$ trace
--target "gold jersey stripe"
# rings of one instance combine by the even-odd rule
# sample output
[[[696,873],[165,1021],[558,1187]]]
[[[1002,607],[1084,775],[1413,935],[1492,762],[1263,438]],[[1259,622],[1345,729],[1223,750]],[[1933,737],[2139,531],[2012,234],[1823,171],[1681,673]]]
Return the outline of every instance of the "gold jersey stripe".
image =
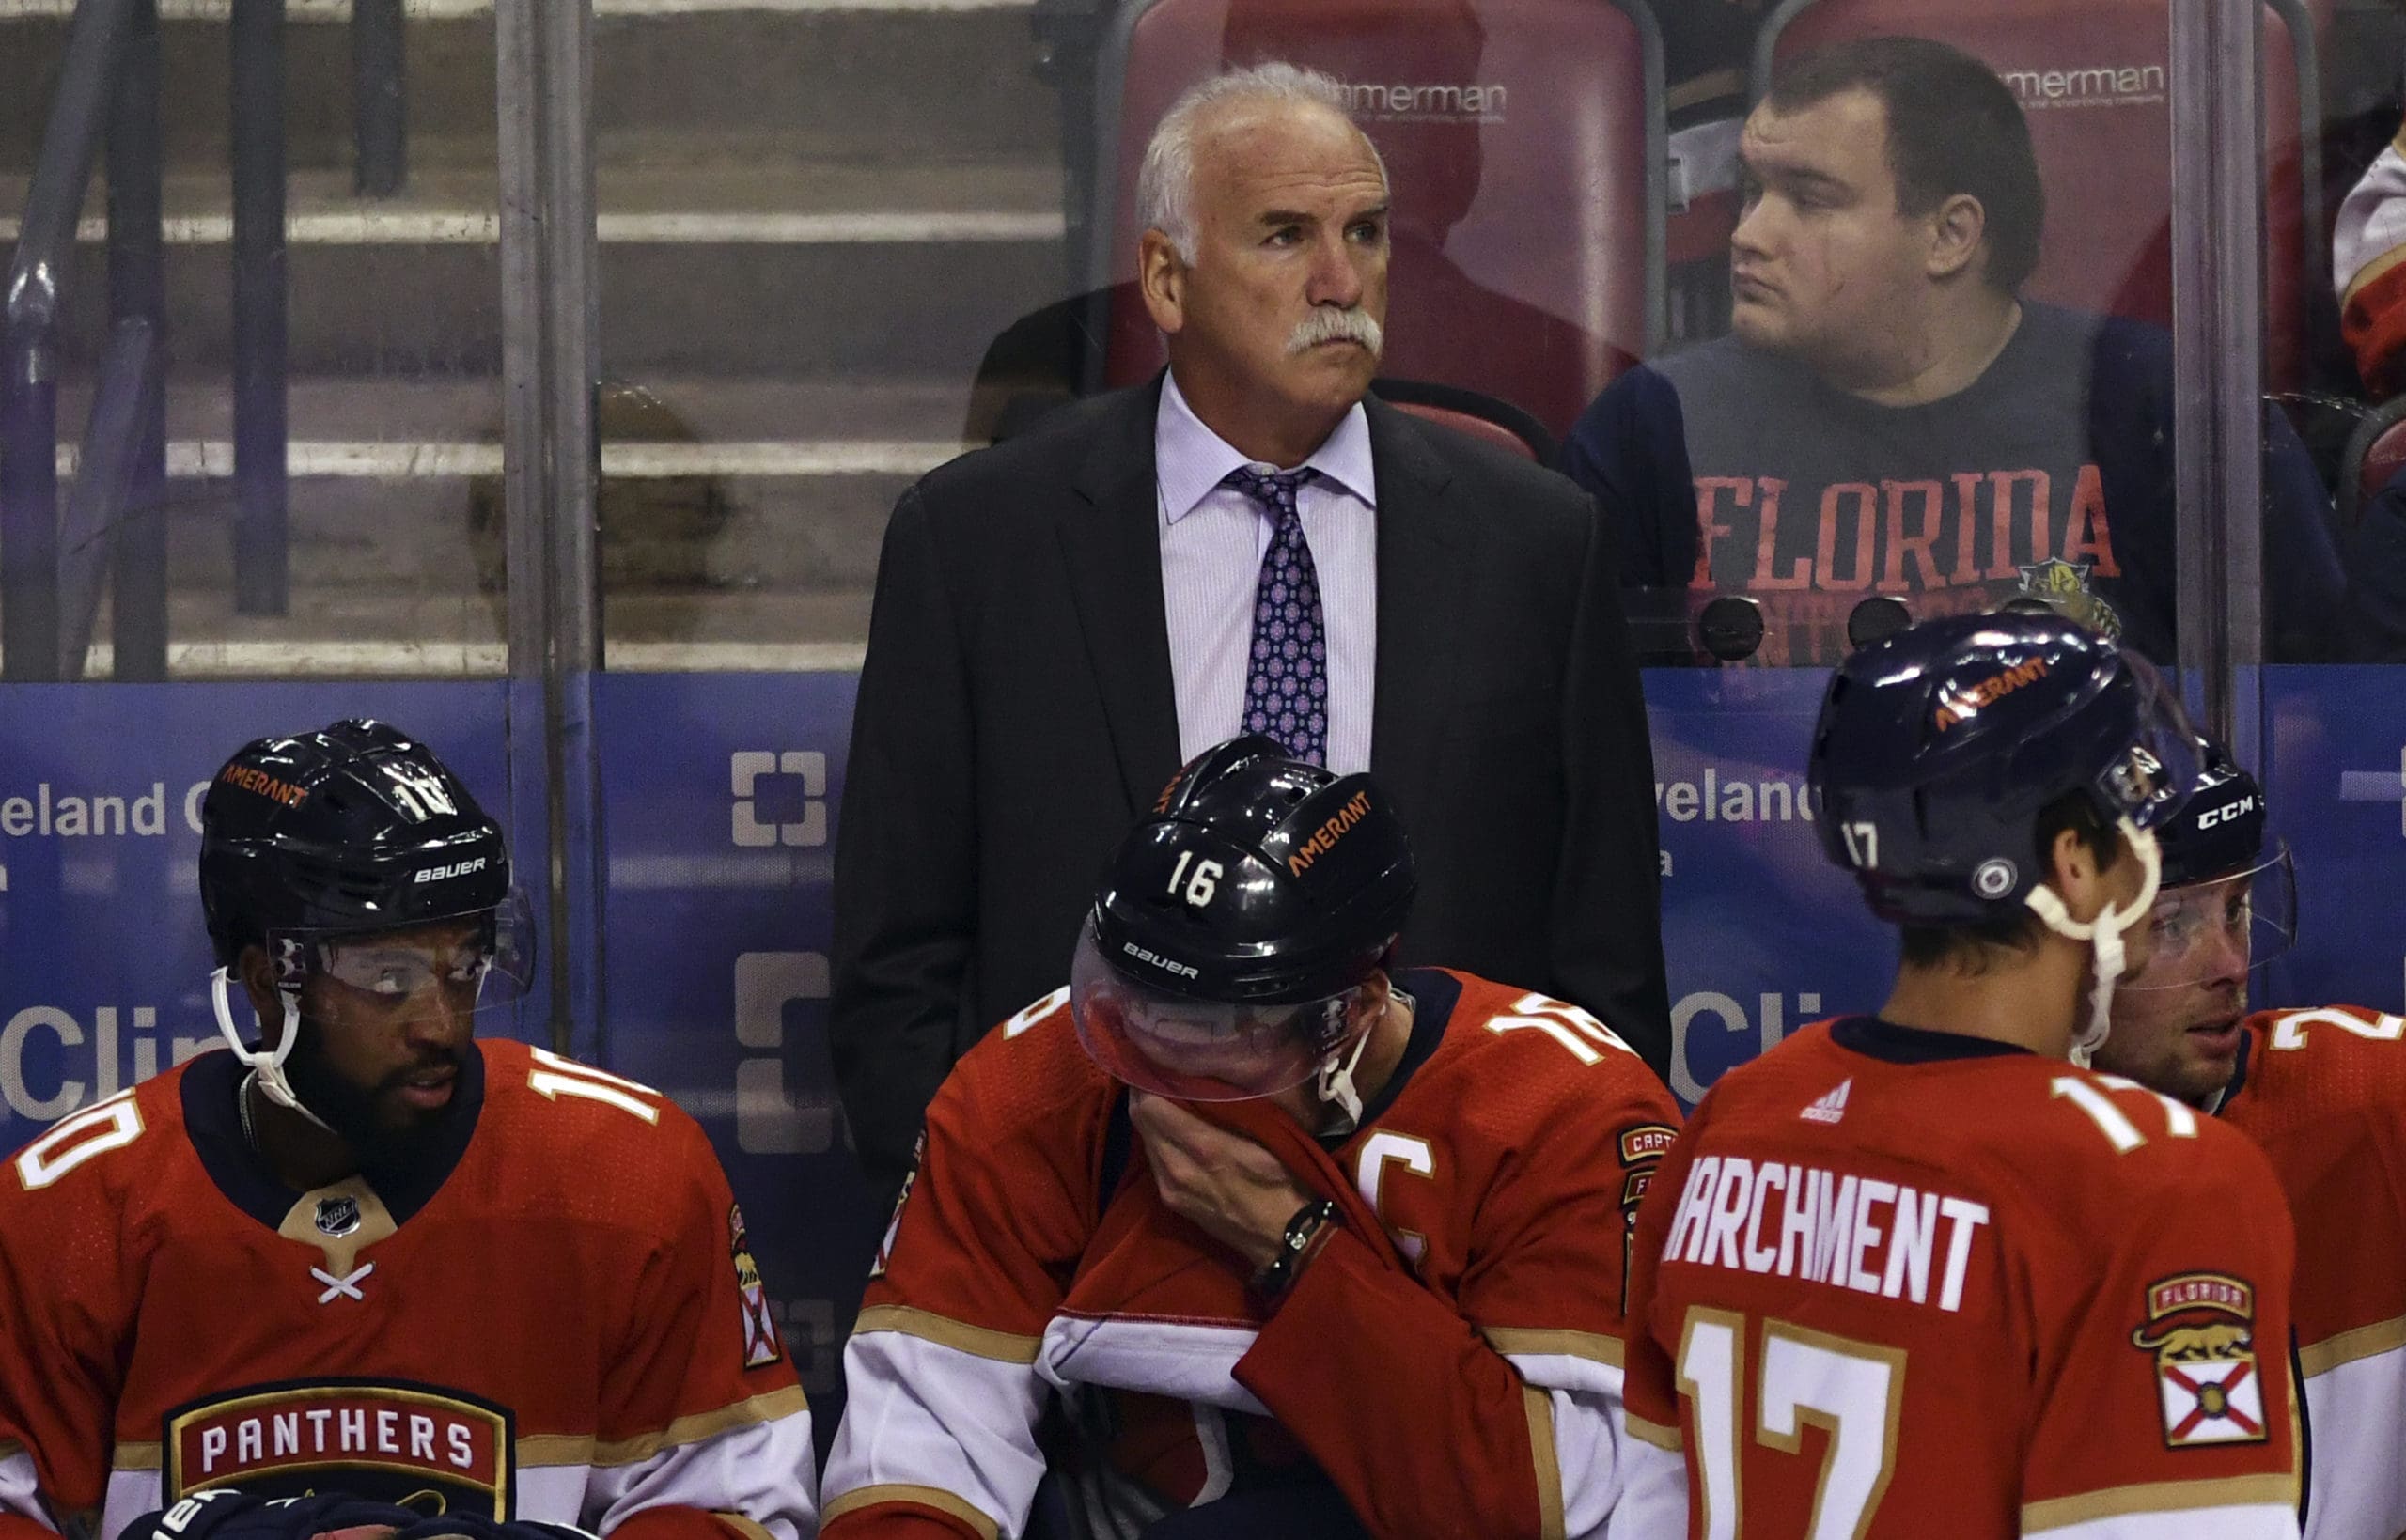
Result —
[[[775,1540],[771,1532],[760,1523],[742,1514],[721,1510],[711,1510],[711,1516],[732,1528],[744,1536],[746,1540]]]
[[[2263,1504],[2295,1507],[2298,1484],[2293,1474],[2265,1473],[2217,1479],[2133,1485],[2025,1504],[2022,1510],[2022,1532],[2030,1533],[2082,1522],[2137,1514],[2171,1513],[2211,1507]]]
[[[1523,1385],[1524,1407],[1532,1447],[1541,1540],[1566,1540],[1562,1478],[1556,1450],[1551,1395],[1538,1388]]]
[[[112,1469],[121,1470],[155,1470],[163,1469],[163,1445],[157,1442],[120,1442],[114,1447]]]
[[[664,1430],[610,1442],[575,1435],[541,1435],[523,1437],[516,1443],[517,1460],[522,1467],[586,1465],[595,1467],[621,1466],[642,1462],[668,1448],[699,1442],[732,1429],[761,1424],[806,1411],[807,1400],[800,1386],[791,1386],[722,1408],[676,1419]]]
[[[1666,1453],[1679,1454],[1683,1451],[1683,1437],[1679,1427],[1658,1424],[1624,1410],[1626,1425],[1632,1436]]]
[[[2406,1316],[2356,1328],[2299,1348],[2298,1359],[2302,1374],[2310,1378],[2358,1360],[2406,1346]]]
[[[1040,1338],[1018,1335],[965,1324],[914,1306],[882,1305],[861,1310],[854,1325],[854,1335],[873,1331],[892,1331],[930,1341],[976,1357],[1010,1363],[1034,1364],[1040,1349]]]
[[[1565,1330],[1502,1328],[1481,1328],[1483,1337],[1499,1354],[1547,1355],[1570,1356],[1605,1364],[1617,1369],[1623,1366],[1623,1345],[1620,1339],[1604,1334]]]
[[[2391,248],[2366,264],[2351,281],[2343,298],[2343,305],[2353,301],[2365,288],[2406,259],[2406,245]]]
[[[998,1540],[999,1527],[995,1520],[952,1493],[934,1487],[899,1484],[883,1484],[853,1489],[826,1502],[821,1517],[822,1528],[844,1514],[885,1502],[909,1502],[934,1509],[967,1523],[984,1540]]]

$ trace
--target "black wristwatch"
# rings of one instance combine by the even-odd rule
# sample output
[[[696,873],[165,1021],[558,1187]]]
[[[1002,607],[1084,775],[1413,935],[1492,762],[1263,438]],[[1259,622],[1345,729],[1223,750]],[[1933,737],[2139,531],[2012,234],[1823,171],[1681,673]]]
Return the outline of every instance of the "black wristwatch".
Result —
[[[1263,1302],[1274,1302],[1288,1292],[1306,1257],[1314,1252],[1327,1231],[1339,1223],[1339,1206],[1329,1198],[1306,1204],[1287,1223],[1275,1256],[1257,1273],[1252,1281],[1252,1290]]]

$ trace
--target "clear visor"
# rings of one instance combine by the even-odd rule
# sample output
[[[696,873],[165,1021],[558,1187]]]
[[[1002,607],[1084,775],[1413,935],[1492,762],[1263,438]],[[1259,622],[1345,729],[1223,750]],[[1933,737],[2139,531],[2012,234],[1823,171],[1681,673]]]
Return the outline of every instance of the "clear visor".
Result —
[[[2204,768],[2204,745],[2178,697],[2151,665],[2134,654],[2125,654],[2139,689],[2139,712],[2133,746],[2100,776],[2099,789],[2142,830],[2159,829],[2171,820],[2187,802]]]
[[[1250,1004],[1204,1001],[1153,989],[1120,973],[1104,959],[1090,922],[1082,931],[1073,960],[1070,1001],[1075,1029],[1087,1053],[1107,1074],[1137,1089],[1192,1102],[1242,1100],[1276,1094],[1310,1080],[1330,1051],[1350,1042],[1364,986],[1305,1003]]]
[[[2297,915],[2295,880],[2290,853],[2285,846],[2255,868],[2211,880],[2163,889],[2149,914],[2150,949],[2147,965],[2118,987],[2130,990],[2170,989],[2220,981],[2243,982],[2249,972],[2282,955],[2295,939]]]
[[[305,1012],[350,1015],[371,1014],[384,1019],[463,1015],[512,1002],[524,995],[533,976],[534,935],[530,905],[523,892],[516,891],[499,907],[376,932],[297,930],[272,931],[267,940],[279,988],[299,991]]]

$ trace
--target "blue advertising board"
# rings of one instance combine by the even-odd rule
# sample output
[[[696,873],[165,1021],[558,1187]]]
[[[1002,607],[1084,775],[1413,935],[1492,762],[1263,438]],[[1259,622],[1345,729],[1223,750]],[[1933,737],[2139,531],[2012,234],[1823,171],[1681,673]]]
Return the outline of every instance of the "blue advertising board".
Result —
[[[882,1220],[854,1169],[832,1079],[826,1036],[831,860],[855,682],[848,672],[757,675],[601,675],[592,681],[602,833],[602,1020],[578,1024],[572,1049],[671,1095],[706,1125],[726,1166],[824,1437],[839,1403],[840,1348]],[[527,801],[508,782],[509,688],[500,680],[450,682],[28,686],[0,688],[0,1146],[23,1143],[46,1123],[215,1042],[195,871],[199,792],[227,752],[248,738],[366,713],[396,722],[434,746],[496,814]],[[1896,945],[1819,849],[1804,788],[1804,754],[1824,676],[1811,671],[1665,671],[1649,677],[1666,953],[1673,1005],[1672,1090],[1690,1104],[1720,1075],[1813,1019],[1880,1005]],[[2398,1009],[2406,962],[2406,668],[2271,669],[2263,680],[2266,780],[2275,828],[2294,848],[2305,922],[2298,946],[2257,978],[2257,1004],[2355,1003]],[[540,1041],[546,1015],[536,998],[488,1027]],[[512,831],[523,867],[539,848],[539,831]]]

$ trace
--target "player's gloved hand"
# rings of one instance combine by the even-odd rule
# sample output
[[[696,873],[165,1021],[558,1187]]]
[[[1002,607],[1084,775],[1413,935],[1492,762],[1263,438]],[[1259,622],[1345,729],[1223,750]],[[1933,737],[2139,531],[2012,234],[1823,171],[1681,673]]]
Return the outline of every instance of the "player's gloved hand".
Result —
[[[471,1513],[454,1513],[430,1518],[418,1518],[393,1540],[601,1540],[598,1535],[571,1525],[531,1520],[499,1521]]]
[[[295,1499],[268,1499],[228,1488],[197,1490],[174,1505],[139,1517],[119,1532],[118,1540],[374,1540],[422,1521],[419,1513],[392,1504],[336,1493]]]

